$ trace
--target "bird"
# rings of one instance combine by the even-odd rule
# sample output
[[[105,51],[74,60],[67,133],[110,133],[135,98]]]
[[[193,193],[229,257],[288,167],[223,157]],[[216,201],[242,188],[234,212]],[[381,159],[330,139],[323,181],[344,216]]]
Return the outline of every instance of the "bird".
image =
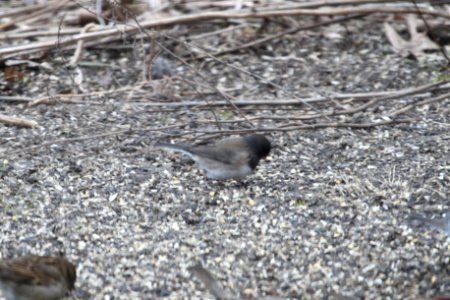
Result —
[[[409,217],[409,222],[413,225],[417,225],[424,224],[428,226],[432,229],[443,232],[450,236],[450,210],[446,212],[442,218],[436,217],[438,218],[429,218],[425,216],[423,216],[419,214],[411,214]]]
[[[154,147],[182,153],[188,156],[199,165],[199,167],[207,178],[216,180],[241,179],[254,172],[260,160],[269,155],[271,149],[271,145],[269,141],[264,135],[258,134],[253,134],[245,136],[221,140],[212,145],[198,146],[194,146],[179,144],[157,143]]]
[[[68,292],[74,289],[76,278],[76,271],[75,266],[63,257],[57,256],[40,256],[31,255],[9,260],[0,261],[0,289],[7,300],[55,300],[63,298]]]

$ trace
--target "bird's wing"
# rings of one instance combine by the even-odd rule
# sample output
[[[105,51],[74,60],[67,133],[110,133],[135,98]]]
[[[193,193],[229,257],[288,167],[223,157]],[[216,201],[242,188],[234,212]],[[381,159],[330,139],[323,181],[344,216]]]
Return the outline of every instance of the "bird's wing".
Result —
[[[219,144],[216,146],[204,146],[192,147],[184,145],[178,144],[173,144],[159,143],[154,146],[156,147],[182,153],[188,156],[193,160],[198,162],[201,159],[208,159],[219,162],[229,165],[237,164],[245,161],[249,159],[249,154],[244,147],[243,151],[236,151],[235,145]]]
[[[219,162],[228,165],[233,165],[245,163],[248,160],[249,154],[247,151],[236,151],[236,149],[223,148],[213,147],[209,147],[205,146],[203,147],[199,147],[192,149],[192,153],[202,159],[207,159]]]

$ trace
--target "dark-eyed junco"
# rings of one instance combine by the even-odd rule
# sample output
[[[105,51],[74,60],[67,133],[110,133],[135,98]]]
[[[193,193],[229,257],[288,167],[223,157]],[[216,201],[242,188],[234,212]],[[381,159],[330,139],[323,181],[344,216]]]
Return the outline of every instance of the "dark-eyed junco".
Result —
[[[225,139],[208,146],[190,146],[186,145],[161,143],[154,145],[157,147],[183,153],[187,155],[198,164],[200,168],[208,178],[217,180],[236,179],[240,179],[252,173],[256,168],[261,158],[266,157],[270,152],[271,148],[271,144],[265,136],[258,134],[253,134],[241,137]]]
[[[54,256],[26,256],[19,258],[0,262],[0,288],[3,292],[3,296],[8,300],[55,300],[63,298],[67,292],[73,290],[76,278],[76,270],[73,264],[62,257]]]

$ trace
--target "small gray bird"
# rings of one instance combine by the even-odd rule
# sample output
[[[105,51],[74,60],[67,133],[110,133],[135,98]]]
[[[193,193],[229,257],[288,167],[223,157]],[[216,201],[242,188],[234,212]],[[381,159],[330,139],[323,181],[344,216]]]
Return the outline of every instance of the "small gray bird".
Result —
[[[447,212],[446,212],[443,218],[430,218],[417,214],[411,214],[409,218],[409,222],[413,225],[417,225],[424,224],[428,226],[432,229],[440,231],[445,233],[450,236],[450,211],[449,211]]]
[[[26,256],[10,260],[0,261],[0,288],[3,292],[3,296],[8,300],[57,300],[63,298],[69,291],[73,290],[76,278],[76,270],[73,264],[62,257],[52,256]]]
[[[155,147],[182,153],[188,156],[198,164],[200,168],[208,178],[217,180],[236,179],[241,179],[250,174],[255,170],[260,160],[268,155],[271,149],[271,144],[265,136],[258,134],[254,134],[236,138],[230,138],[219,141],[212,145],[202,146],[192,146],[176,144],[157,143]]]

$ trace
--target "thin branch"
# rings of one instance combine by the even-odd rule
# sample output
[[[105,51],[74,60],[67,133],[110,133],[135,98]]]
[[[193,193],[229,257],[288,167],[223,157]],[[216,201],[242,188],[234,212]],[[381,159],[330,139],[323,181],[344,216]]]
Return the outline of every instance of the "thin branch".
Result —
[[[298,32],[312,29],[333,24],[348,21],[353,19],[360,18],[368,14],[359,14],[357,15],[352,15],[343,17],[306,26],[291,28],[280,33],[272,35],[244,44],[231,48],[218,51],[211,55],[218,56],[242,50],[248,48],[254,47],[282,37],[286,35],[294,34]],[[191,58],[187,58],[188,61],[202,59],[210,56],[206,54],[204,54]]]
[[[18,8],[2,11],[0,13],[0,18],[12,17],[18,15],[28,14],[42,9],[46,7],[48,5],[44,4],[34,4],[36,5],[32,5]]]
[[[411,91],[411,88],[394,91],[383,91],[363,93],[339,93],[323,97],[319,97],[305,98],[300,101],[296,100],[278,99],[276,102],[264,100],[237,100],[232,102],[238,107],[248,106],[300,106],[302,102],[313,103],[326,102],[331,99],[336,100],[359,101],[363,101],[377,97],[393,97],[390,99],[403,96]],[[4,96],[0,95],[0,102],[29,102],[27,108],[41,104],[54,104],[59,102],[79,104],[83,103],[91,105],[98,105],[90,101],[78,101],[72,99],[83,99],[93,97],[102,97],[107,95],[125,92],[134,91],[140,88],[141,84],[134,86],[128,86],[112,90],[100,91],[78,94],[58,94],[51,97],[44,97],[33,100],[32,98],[17,96]],[[144,102],[127,102],[128,105],[139,105],[152,107],[188,107],[212,105],[213,106],[224,106],[228,105],[228,101],[216,101],[212,102],[198,101],[174,102],[148,102],[149,98]],[[424,96],[430,92],[442,90],[449,90],[449,86],[443,85],[428,89],[417,93],[415,97]]]
[[[108,132],[92,135],[77,137],[71,138],[59,139],[47,142],[41,143],[41,144],[28,147],[21,149],[21,151],[26,151],[35,150],[43,147],[47,147],[56,144],[61,144],[65,143],[78,142],[92,139],[96,139],[113,136],[133,133],[135,131],[131,129],[125,129],[123,130],[119,130]],[[139,130],[144,132],[155,131],[160,131],[169,129],[182,128],[189,124],[177,124],[175,125],[164,126],[158,127],[152,127],[146,128]]]
[[[395,117],[408,111],[416,107],[417,107],[448,99],[450,99],[450,92],[445,94],[422,101],[420,101],[413,103],[395,111],[388,115],[391,117]]]
[[[54,3],[45,5],[43,8],[33,12],[32,13],[23,15],[19,17],[17,17],[8,22],[0,24],[0,31],[6,30],[11,27],[20,22],[24,21],[28,21],[33,18],[40,15],[58,10],[60,8],[66,5],[70,0],[63,0]]]
[[[417,1],[415,0],[410,0],[413,2],[414,6],[417,10],[419,15],[425,26],[427,32],[431,32],[431,29],[427,21],[423,15],[418,7]],[[445,48],[440,45],[439,46],[439,50],[443,56],[447,61],[448,65],[450,65],[450,59],[447,55]]]
[[[446,80],[435,83],[426,84],[416,88],[410,88],[409,90],[405,90],[403,93],[392,96],[389,95],[384,97],[376,98],[368,102],[357,107],[353,107],[349,109],[345,110],[337,111],[333,111],[328,113],[324,113],[325,115],[330,116],[334,116],[348,114],[353,114],[364,110],[368,108],[373,106],[379,102],[383,101],[388,100],[402,96],[408,96],[423,92],[430,89],[450,82],[450,80]],[[307,119],[313,119],[322,116],[318,114],[319,115],[312,115]]]
[[[32,128],[38,125],[37,122],[30,120],[22,118],[8,116],[6,115],[0,114],[0,123],[2,123],[8,125],[23,127],[28,128]]]
[[[70,66],[74,67],[75,66],[79,63],[82,57],[82,53],[84,46],[84,40],[79,40],[77,43],[77,45],[74,54],[70,60],[69,65]],[[91,30],[96,28],[98,26],[92,23],[89,23],[83,28],[81,32],[82,34],[90,31]]]
[[[17,96],[6,96],[0,95],[0,102],[23,102],[27,103],[32,101],[32,99],[27,97]]]
[[[231,130],[202,130],[186,131],[182,133],[178,133],[178,136],[182,136],[195,134],[208,135],[220,134],[220,135],[243,134],[259,132],[261,133],[278,132],[284,132],[300,130],[305,130],[327,128],[346,128],[365,129],[382,126],[405,123],[417,122],[420,119],[400,119],[396,120],[392,120],[364,123],[341,123],[337,122],[309,124],[299,123],[290,123],[288,128],[283,125],[276,127],[263,127],[247,129]],[[177,124],[168,126],[144,128],[137,130],[127,129],[86,136],[62,139],[55,140],[24,148],[20,150],[24,152],[44,148],[56,144],[70,143],[93,139],[97,139],[107,137],[126,134],[128,135],[133,133],[155,131],[162,131],[170,129],[179,129],[187,126],[190,124]]]
[[[385,7],[354,7],[334,9],[305,9],[283,10],[277,10],[258,12],[249,11],[239,12],[231,12],[227,11],[221,12],[209,12],[187,15],[169,17],[164,19],[142,22],[139,26],[123,25],[117,25],[116,28],[106,29],[96,32],[75,35],[58,40],[53,40],[42,42],[31,43],[26,45],[7,47],[0,49],[0,58],[4,57],[9,54],[17,55],[24,51],[30,53],[53,48],[57,45],[61,47],[73,44],[80,40],[94,40],[112,35],[133,34],[140,32],[142,28],[146,29],[197,22],[226,19],[268,18],[272,17],[289,16],[332,16],[343,15],[383,13],[388,14],[421,14],[450,19],[450,14],[430,9],[419,9],[404,7],[397,8],[383,6]]]

